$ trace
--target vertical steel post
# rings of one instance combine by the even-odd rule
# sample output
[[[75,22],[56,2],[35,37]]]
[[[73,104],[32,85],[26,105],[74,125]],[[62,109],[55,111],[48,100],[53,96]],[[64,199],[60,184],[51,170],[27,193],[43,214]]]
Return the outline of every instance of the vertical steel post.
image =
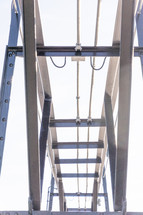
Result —
[[[122,17],[121,32],[120,55],[120,61],[119,84],[119,100],[118,119],[118,123],[117,146],[116,169],[115,189],[114,200],[114,207],[116,211],[125,211],[124,208],[126,201],[126,189],[127,171],[128,149],[129,132],[130,110],[131,85],[132,67],[133,44],[134,17],[134,12],[135,0],[123,0],[122,3]]]
[[[0,172],[1,174],[2,163],[4,147],[5,139],[8,114],[10,99],[11,90],[12,80],[14,70],[15,60],[15,53],[13,52],[8,52],[8,48],[6,46],[5,56],[5,60],[3,69],[3,73],[2,77],[0,95]],[[18,35],[20,22],[20,12],[19,7],[17,2],[16,0],[15,8],[13,3],[12,2],[11,19],[10,30],[9,35],[8,46],[17,46]]]
[[[35,11],[34,5],[35,1],[33,0],[23,0],[23,18],[24,40],[24,58],[25,74],[25,78],[26,100],[26,104],[27,126],[27,130],[28,150],[28,154],[29,176],[29,191],[30,197],[32,204],[33,209],[36,210],[40,210],[40,203],[41,199],[40,192],[41,194],[40,187],[40,155],[39,151],[38,132],[37,106],[37,95],[36,64],[36,60],[35,31],[35,18],[34,9]]]

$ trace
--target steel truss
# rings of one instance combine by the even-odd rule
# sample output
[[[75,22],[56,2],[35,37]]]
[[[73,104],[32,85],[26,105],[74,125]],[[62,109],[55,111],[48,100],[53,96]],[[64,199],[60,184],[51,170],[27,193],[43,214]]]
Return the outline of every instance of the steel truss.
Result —
[[[97,210],[97,197],[102,195],[105,199],[106,215],[119,215],[126,212],[126,189],[127,167],[128,142],[129,130],[130,106],[132,62],[133,55],[140,58],[143,72],[143,24],[143,10],[141,1],[133,0],[119,0],[112,47],[84,47],[80,50],[75,47],[48,47],[44,46],[39,9],[37,0],[24,0],[22,1],[14,1],[11,13],[12,13],[8,46],[7,46],[1,87],[0,102],[0,170],[1,170],[8,113],[11,88],[11,81],[14,69],[15,57],[24,57],[26,92],[26,101],[28,144],[29,187],[29,212],[25,211],[21,212],[0,212],[0,215],[26,215],[30,212],[34,215],[63,215],[77,210],[76,215],[84,209],[67,208],[66,203],[66,196],[92,196],[92,207],[85,210],[90,212],[83,212],[83,215],[103,215],[104,213],[91,212]],[[80,122],[75,119],[55,119],[50,84],[46,59],[49,56],[84,56],[111,57],[110,59],[107,78],[101,119],[80,119]],[[57,142],[56,127],[100,127],[98,142]],[[60,212],[51,212],[52,208],[52,198],[50,198],[49,212],[40,210],[45,161],[46,153],[46,149],[52,166],[51,170],[53,177],[51,181],[53,185],[55,180],[58,190],[57,195],[52,188],[51,197],[59,196],[60,208]],[[93,193],[65,193],[62,178],[73,178],[76,177],[94,177]],[[87,159],[63,159],[59,158],[59,150],[62,149],[77,149],[90,148],[97,148],[97,158]],[[95,167],[95,173],[81,173],[77,174],[73,173],[62,173],[60,164],[67,164],[71,163],[98,163]],[[106,179],[103,175],[105,170],[105,154],[109,151],[112,189],[114,210],[119,212],[109,212],[109,206]],[[115,140],[113,113],[118,91],[119,93],[118,127],[117,144]],[[17,44],[21,12],[23,19],[23,33],[24,43],[23,47],[18,47]],[[136,14],[137,31],[139,43],[139,47],[133,47],[134,14]],[[40,135],[38,135],[37,102],[37,91],[40,104],[42,115]],[[104,193],[99,193],[99,189],[102,178],[103,182]],[[126,215],[142,215],[143,213],[131,213],[127,212]],[[139,5],[137,13],[135,5]],[[128,32],[125,28],[128,27]],[[37,68],[35,62],[37,62]]]

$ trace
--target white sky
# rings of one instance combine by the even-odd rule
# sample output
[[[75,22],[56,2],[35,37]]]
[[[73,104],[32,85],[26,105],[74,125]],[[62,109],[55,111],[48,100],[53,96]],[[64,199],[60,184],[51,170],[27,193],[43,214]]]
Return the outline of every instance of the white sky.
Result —
[[[25,113],[24,77],[23,64],[23,58],[18,58],[15,67],[12,89],[11,99],[8,122],[2,171],[0,181],[0,210],[26,210],[28,199],[28,181],[27,158],[26,130]],[[143,175],[141,169],[143,161],[142,133],[143,107],[143,103],[141,99],[141,92],[143,92],[143,85],[139,59],[135,59],[133,65],[132,99],[131,112],[130,138],[129,153],[128,183],[127,190],[127,201],[128,211],[143,211],[142,197],[143,187],[142,183],[143,179]],[[45,42],[45,45],[69,45],[74,46],[76,43],[76,0],[69,1],[65,0],[58,1],[40,0],[40,6],[42,17],[41,17]],[[76,118],[76,63],[68,58],[66,67],[61,70],[56,69],[48,58],[48,65],[51,83],[52,92],[52,96],[54,104],[55,118]],[[101,9],[101,15],[99,33],[99,40],[98,45],[111,45],[112,41],[117,2],[117,0],[102,0]],[[91,46],[94,42],[94,37],[96,13],[96,0],[82,0],[81,3],[81,44]],[[86,58],[86,62],[81,63],[80,70],[80,118],[88,118],[89,93],[91,74],[89,59]],[[1,28],[0,39],[0,78],[2,73],[5,47],[7,45],[10,19],[10,15],[11,0],[0,1],[0,24]],[[104,90],[104,86],[106,79],[106,74],[108,66],[108,59],[102,71],[95,73],[95,82],[93,95],[92,116],[94,118],[100,117],[103,100]],[[69,131],[65,129],[57,129],[58,140],[71,141],[76,139],[76,130],[72,129]],[[80,129],[80,140],[86,141],[87,135],[87,129]],[[97,140],[98,134],[91,128],[91,140]],[[77,199],[71,197],[68,203],[77,206]],[[57,64],[61,65],[64,60],[63,58],[60,60],[54,59]],[[97,67],[101,65],[103,59],[97,61]],[[45,210],[46,201],[45,197],[42,205]],[[47,182],[44,194],[46,196],[48,187]],[[79,157],[84,157],[85,152],[84,149]],[[65,182],[65,191],[70,186]],[[60,154],[67,158],[67,155],[61,151]],[[77,156],[74,150],[73,152],[73,157]],[[47,171],[48,176],[50,181],[50,173]],[[88,186],[91,193],[92,186]],[[83,192],[83,180],[81,188]],[[90,169],[94,171],[93,165]],[[92,150],[89,155],[92,156]],[[65,179],[69,182],[71,179]],[[81,168],[85,168],[82,164]]]

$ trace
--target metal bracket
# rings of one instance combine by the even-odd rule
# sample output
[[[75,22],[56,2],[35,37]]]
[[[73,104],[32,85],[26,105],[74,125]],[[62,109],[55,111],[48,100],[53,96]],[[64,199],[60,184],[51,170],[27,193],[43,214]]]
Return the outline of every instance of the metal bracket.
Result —
[[[81,44],[79,43],[80,44],[76,43],[75,51],[81,51],[82,49]]]
[[[92,118],[90,117],[88,117],[87,122],[89,124],[93,123],[92,122]]]
[[[81,121],[79,116],[78,118],[77,116],[76,120],[76,124],[80,124]]]

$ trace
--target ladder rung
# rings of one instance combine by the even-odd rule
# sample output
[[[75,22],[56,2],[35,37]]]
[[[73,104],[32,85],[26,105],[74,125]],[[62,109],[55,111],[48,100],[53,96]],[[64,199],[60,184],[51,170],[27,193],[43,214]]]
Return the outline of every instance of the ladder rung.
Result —
[[[104,143],[101,141],[97,141],[99,142],[55,142],[52,144],[52,148],[55,149],[75,149],[79,148],[77,149],[92,148],[104,148]]]
[[[90,177],[97,178],[99,177],[98,173],[87,173],[89,174],[83,173],[77,173],[79,174],[75,173],[58,173],[57,176],[59,178],[72,178],[77,177],[77,178],[81,177],[81,178],[85,177],[92,178]]]
[[[80,119],[80,122],[77,122],[76,119],[51,119],[50,122],[49,126],[52,127],[101,127],[107,125],[105,124],[105,120],[104,118],[102,119],[91,119],[93,120],[88,122],[88,120],[86,119]]]
[[[79,163],[77,164],[88,163],[101,163],[101,159],[102,158],[98,157],[95,159],[90,158],[88,159],[63,159],[55,158],[55,164],[74,164]]]
[[[91,208],[67,208],[67,211],[70,212],[91,212],[92,211]]]

